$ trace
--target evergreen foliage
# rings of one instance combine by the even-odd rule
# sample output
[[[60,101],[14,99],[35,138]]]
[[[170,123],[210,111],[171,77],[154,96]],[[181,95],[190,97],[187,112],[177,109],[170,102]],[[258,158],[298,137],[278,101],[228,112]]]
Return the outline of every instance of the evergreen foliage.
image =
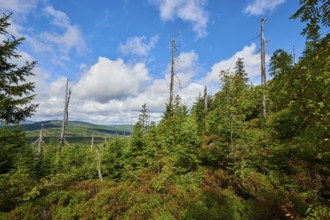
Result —
[[[0,211],[5,211],[10,210],[16,206],[19,202],[25,201],[35,196],[30,192],[34,190],[35,181],[39,176],[39,160],[33,155],[32,148],[27,143],[24,133],[20,127],[16,126],[9,126],[9,122],[17,124],[21,121],[30,116],[34,112],[37,105],[31,103],[34,96],[29,94],[34,91],[34,83],[30,82],[26,82],[28,77],[33,75],[32,70],[36,63],[34,62],[27,62],[22,67],[12,63],[14,59],[19,59],[20,55],[16,52],[18,47],[25,38],[16,39],[13,35],[11,38],[7,38],[8,33],[6,29],[10,26],[9,20],[12,15],[4,15],[0,20],[0,36],[5,39],[0,43],[0,121],[6,124],[0,128],[0,189],[1,193],[0,200]]]
[[[56,143],[46,145],[43,152],[40,156],[26,143],[23,132],[15,127],[2,127],[0,135],[0,219],[247,219],[316,219],[325,220],[330,218],[330,152],[330,116],[329,101],[330,93],[329,56],[327,52],[328,36],[309,39],[303,55],[297,63],[293,63],[292,57],[284,50],[278,49],[271,58],[270,72],[273,77],[268,83],[269,112],[266,120],[262,120],[260,99],[262,87],[249,85],[243,60],[238,58],[234,73],[226,70],[220,72],[221,89],[213,96],[209,96],[208,109],[204,108],[203,97],[198,97],[190,112],[177,95],[170,110],[167,108],[158,124],[150,121],[146,103],[142,107],[139,118],[133,129],[132,137],[112,136],[100,145],[91,146],[77,145],[65,148],[58,154]],[[293,17],[303,16],[303,21],[311,21],[309,25],[328,26],[323,14],[310,15],[319,2],[323,8],[326,1],[307,1]],[[100,160],[104,181],[98,180],[98,168]],[[313,16],[322,16],[315,25]],[[100,151],[100,158],[97,157],[96,150]]]
[[[11,39],[6,39],[8,33],[6,30],[10,24],[9,21],[11,15],[5,15],[0,18],[0,34],[5,38],[0,45],[0,70],[1,74],[0,79],[0,121],[7,123],[15,123],[17,124],[22,120],[30,116],[36,109],[37,105],[30,103],[35,95],[29,95],[34,89],[34,82],[26,82],[27,77],[34,75],[32,71],[36,64],[36,62],[27,62],[22,66],[9,62],[13,60],[21,57],[16,51],[18,46],[21,44],[24,38],[16,39],[13,35]]]

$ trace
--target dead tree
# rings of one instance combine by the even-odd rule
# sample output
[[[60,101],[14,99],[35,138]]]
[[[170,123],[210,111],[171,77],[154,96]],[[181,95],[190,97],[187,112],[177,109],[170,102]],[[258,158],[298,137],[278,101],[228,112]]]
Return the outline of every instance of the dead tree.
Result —
[[[68,144],[66,140],[65,139],[65,132],[68,121],[68,115],[69,117],[68,110],[69,104],[71,93],[71,86],[69,89],[68,85],[69,81],[67,78],[66,89],[65,99],[64,112],[62,124],[62,127],[60,137],[59,149],[61,152],[61,150],[64,145],[64,144]]]
[[[93,149],[94,141],[94,134],[92,134],[91,145],[91,151]]]
[[[37,144],[37,151],[38,155],[41,155],[42,154],[44,141],[43,139],[44,133],[44,127],[42,123],[42,126],[40,130],[38,139],[32,144]]]
[[[172,111],[173,102],[174,98],[174,82],[175,68],[174,66],[175,62],[174,53],[175,55],[175,39],[173,35],[171,45],[172,50],[171,48],[172,53],[171,62],[171,71],[170,88],[170,96],[169,103],[170,111]]]
[[[296,49],[294,44],[293,47],[293,64],[296,64]]]
[[[175,58],[176,46],[176,42],[174,36],[172,36],[171,47],[171,67],[170,84],[170,95],[168,108],[170,115],[171,116],[173,112],[173,103],[175,98],[174,97],[174,90],[175,82],[181,89],[181,83],[179,78],[175,73],[175,64],[177,60]],[[175,80],[176,77],[177,81],[177,83]]]
[[[98,176],[101,182],[103,181],[103,177],[101,171],[101,164],[100,155],[98,149],[95,150],[96,154],[97,160]]]
[[[203,96],[204,100],[203,99],[204,103],[204,111],[207,112],[208,108],[208,103],[207,96],[208,96],[207,92],[207,88],[205,85],[204,94],[204,98]]]
[[[265,121],[266,118],[266,80],[265,57],[265,46],[264,29],[264,24],[266,21],[266,19],[262,19],[261,22],[261,82],[263,90],[262,103],[262,116]]]

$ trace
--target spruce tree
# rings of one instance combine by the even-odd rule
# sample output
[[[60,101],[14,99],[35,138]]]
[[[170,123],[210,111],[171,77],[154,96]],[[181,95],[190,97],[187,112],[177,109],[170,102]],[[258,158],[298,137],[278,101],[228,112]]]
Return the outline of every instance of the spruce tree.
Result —
[[[4,15],[0,20],[0,34],[5,39],[0,44],[0,121],[6,124],[11,123],[17,124],[21,121],[28,117],[30,117],[38,105],[30,103],[35,95],[31,95],[35,87],[33,82],[27,82],[27,78],[34,75],[32,71],[36,64],[36,62],[26,62],[23,66],[19,66],[12,61],[15,59],[19,59],[21,56],[17,53],[17,49],[24,39],[25,38],[20,38],[16,39],[14,36],[8,37],[8,33],[6,29],[10,26],[9,20],[11,15]]]
[[[0,18],[0,34],[2,39],[4,39],[0,44],[0,122],[4,122],[6,126],[4,126],[0,129],[0,152],[1,156],[0,169],[0,174],[6,173],[19,166],[29,166],[32,162],[25,159],[29,154],[25,152],[27,146],[22,129],[15,126],[7,126],[9,123],[13,123],[17,124],[21,121],[30,116],[35,110],[37,106],[36,104],[30,104],[34,96],[30,94],[34,91],[34,82],[27,82],[27,78],[33,75],[32,70],[35,66],[37,62],[26,62],[23,66],[19,66],[13,62],[21,57],[17,52],[17,48],[25,38],[19,38],[17,39],[13,36],[7,36],[9,35],[6,29],[10,26],[9,21],[11,17],[11,13]]]
[[[147,106],[146,102],[145,104],[142,105],[142,109],[140,111],[139,118],[138,116],[138,121],[142,126],[142,128],[145,134],[147,132],[149,125],[149,121],[150,117],[148,113]]]
[[[35,179],[38,175],[37,164],[33,157],[34,156],[31,148],[27,143],[23,130],[18,126],[7,126],[11,123],[18,124],[19,122],[32,115],[38,105],[30,103],[35,95],[30,95],[34,90],[34,83],[27,82],[27,78],[33,75],[32,70],[37,62],[28,62],[20,66],[14,62],[21,57],[16,50],[25,38],[19,38],[17,39],[13,36],[9,36],[7,29],[10,25],[9,21],[11,17],[11,13],[0,18],[0,38],[5,40],[0,41],[0,122],[6,124],[0,128],[0,189],[1,193],[0,206],[0,212],[9,210],[15,207],[17,203],[25,199],[25,195],[35,186]]]
[[[235,68],[235,75],[238,76],[242,77],[247,80],[247,74],[245,70],[243,58],[238,58],[235,65],[234,70]]]

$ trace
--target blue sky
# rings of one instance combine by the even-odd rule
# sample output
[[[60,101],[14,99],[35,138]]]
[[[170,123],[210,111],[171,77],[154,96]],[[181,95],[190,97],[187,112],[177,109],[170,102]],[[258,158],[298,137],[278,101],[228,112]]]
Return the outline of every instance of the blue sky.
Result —
[[[171,37],[175,36],[177,46],[176,55],[176,73],[182,85],[175,88],[175,92],[181,96],[186,104],[190,107],[206,85],[212,95],[219,89],[219,72],[233,67],[238,57],[244,58],[245,66],[252,83],[256,84],[260,83],[260,19],[266,17],[265,30],[267,62],[275,49],[284,49],[291,53],[295,44],[297,56],[303,51],[305,39],[300,35],[303,25],[297,20],[288,19],[299,7],[298,0],[93,0],[0,0],[0,9],[2,13],[14,13],[11,22],[10,33],[16,36],[24,36],[26,40],[18,51],[22,56],[20,60],[12,61],[21,64],[26,60],[37,60],[38,64],[34,71],[36,75],[32,79],[36,84],[36,95],[35,102],[40,105],[32,120],[38,121],[42,120],[61,119],[63,110],[66,78],[70,80],[72,95],[69,110],[71,119],[106,124],[127,124],[134,123],[143,104],[147,103],[152,120],[159,120],[169,96],[169,65],[171,57]]]

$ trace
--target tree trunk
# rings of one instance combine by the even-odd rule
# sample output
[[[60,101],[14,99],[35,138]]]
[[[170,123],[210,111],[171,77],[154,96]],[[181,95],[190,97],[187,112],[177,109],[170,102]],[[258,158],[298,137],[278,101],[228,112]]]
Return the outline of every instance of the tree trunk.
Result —
[[[101,162],[99,152],[97,148],[96,150],[95,153],[96,151],[97,160],[98,174],[98,176],[101,182],[103,181],[103,177],[101,171]]]
[[[91,147],[91,151],[93,149],[94,141],[94,134],[92,134]]]
[[[174,59],[175,47],[175,39],[173,35],[172,40],[172,50],[171,67],[171,73],[170,90],[170,98],[169,103],[170,111],[172,112],[173,103],[174,97],[174,81],[175,69],[174,65],[175,61]]]
[[[42,148],[43,143],[45,142],[43,140],[44,128],[42,123],[42,127],[39,134],[38,145],[37,149],[38,155],[41,155],[43,149]]]
[[[264,30],[264,24],[266,21],[267,20],[263,19],[261,21],[261,78],[263,90],[262,103],[262,116],[265,121],[266,118],[266,81],[265,58],[265,47]]]
[[[64,110],[63,119],[62,123],[62,127],[60,137],[60,146],[59,144],[60,151],[66,142],[65,137],[65,132],[68,120],[68,109],[69,103],[71,92],[71,88],[68,87],[68,83],[69,81],[67,78],[66,89],[65,101]]]
[[[203,96],[204,100],[204,110],[206,113],[208,109],[208,105],[207,94],[208,96],[207,92],[207,88],[205,85],[204,94],[204,98]]]

